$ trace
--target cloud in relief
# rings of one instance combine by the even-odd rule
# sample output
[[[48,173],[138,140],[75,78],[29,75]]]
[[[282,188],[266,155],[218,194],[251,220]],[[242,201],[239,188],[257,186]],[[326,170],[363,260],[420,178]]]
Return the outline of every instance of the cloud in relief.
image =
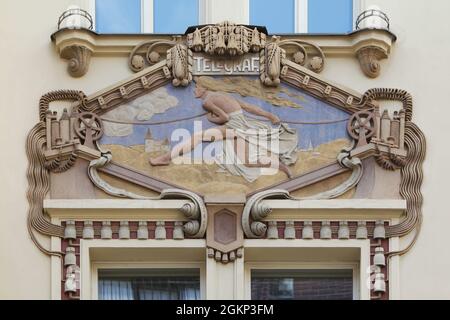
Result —
[[[125,122],[142,121],[149,121],[156,114],[164,113],[169,109],[177,106],[178,102],[177,98],[169,94],[165,87],[157,89],[150,93],[140,97],[132,101],[104,114],[103,118],[108,119]],[[105,135],[113,137],[123,137],[133,134],[133,124],[123,124],[104,121]]]

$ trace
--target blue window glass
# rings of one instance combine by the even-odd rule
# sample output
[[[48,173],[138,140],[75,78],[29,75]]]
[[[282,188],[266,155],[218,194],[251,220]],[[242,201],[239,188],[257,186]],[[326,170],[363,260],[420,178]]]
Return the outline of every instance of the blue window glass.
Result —
[[[308,0],[308,33],[346,33],[352,31],[353,21],[353,0]]]
[[[266,26],[269,33],[272,34],[291,33],[295,32],[295,0],[250,0],[250,25],[257,25]]]
[[[96,0],[96,30],[100,33],[141,33],[141,0]]]
[[[198,24],[199,8],[198,0],[154,0],[154,33],[184,33],[188,26],[196,25]]]

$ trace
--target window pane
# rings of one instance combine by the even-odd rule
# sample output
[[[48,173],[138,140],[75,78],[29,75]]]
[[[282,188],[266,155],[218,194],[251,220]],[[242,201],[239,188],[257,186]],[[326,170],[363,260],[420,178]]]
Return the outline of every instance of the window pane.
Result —
[[[257,25],[266,26],[268,31],[270,34],[291,33],[295,32],[295,24],[294,20],[295,14],[295,0],[250,0],[250,25]]]
[[[199,269],[103,269],[98,271],[98,300],[200,300],[200,276]]]
[[[100,33],[141,33],[141,0],[96,0],[96,30]]]
[[[269,270],[252,270],[251,275],[251,298],[254,300],[353,300],[353,283],[352,270],[277,270],[271,269]]]
[[[199,13],[198,0],[154,0],[154,33],[184,33],[188,26],[197,25],[198,23],[198,17]]]
[[[308,33],[346,33],[352,31],[353,21],[353,0],[308,0]]]

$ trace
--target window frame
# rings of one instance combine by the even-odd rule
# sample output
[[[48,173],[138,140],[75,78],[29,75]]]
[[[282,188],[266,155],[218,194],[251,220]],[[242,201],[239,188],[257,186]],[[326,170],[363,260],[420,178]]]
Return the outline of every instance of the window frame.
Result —
[[[154,32],[154,0],[141,0],[141,34],[152,33]],[[93,30],[96,30],[96,0],[88,0],[88,11],[91,15],[93,20]],[[201,24],[202,18],[201,14],[203,13],[201,8],[203,1],[199,0],[199,24]]]
[[[251,274],[252,270],[301,270],[325,270],[329,269],[348,270],[352,270],[353,286],[353,300],[360,300],[360,267],[359,263],[339,262],[247,262],[244,267],[245,289],[245,299],[251,300],[251,283],[252,279]]]
[[[166,268],[170,269],[183,268],[200,268],[200,299],[206,299],[206,287],[207,283],[206,264],[206,241],[203,239],[186,239],[180,242],[180,240],[167,239],[163,241],[157,240],[152,240],[144,241],[137,239],[129,239],[125,241],[120,239],[111,239],[107,241],[103,239],[80,239],[80,296],[81,300],[98,300],[98,269],[105,268],[111,269],[118,268],[144,268],[148,269],[152,268]],[[172,249],[176,250],[164,255],[164,256],[155,261],[154,254],[149,259],[148,254],[155,250],[154,253],[163,252],[167,249]],[[130,250],[137,250],[144,250],[139,253],[133,255],[133,260],[120,258]],[[59,272],[58,277],[63,280],[62,267],[56,268],[59,258],[54,257],[55,262],[54,270]],[[57,244],[60,238],[52,237],[55,242],[53,247],[58,247]],[[184,257],[178,256],[181,250]],[[55,285],[58,284],[57,278],[55,278]],[[103,256],[100,259],[99,254]]]
[[[295,0],[295,33],[308,34],[308,0]],[[353,31],[357,17],[361,11],[361,7],[363,9],[365,0],[353,0],[353,11],[352,28]]]
[[[294,20],[295,24],[293,33],[308,34],[308,0],[295,0]],[[141,0],[141,33],[153,33],[154,27],[153,14],[154,16],[154,0]],[[211,23],[212,15],[213,17],[214,6],[211,0],[198,0],[199,12],[198,14],[199,18],[198,25]],[[353,0],[353,14],[352,31],[353,29],[358,15],[365,6],[365,0]],[[86,0],[88,3],[87,8],[93,19],[93,29],[96,30],[96,11],[95,0]],[[242,0],[242,13],[247,16],[246,24],[250,24],[250,0]],[[147,12],[151,14],[144,15],[144,12]],[[231,21],[237,20],[230,17]]]
[[[99,269],[199,269],[200,285],[200,300],[204,300],[206,297],[206,268],[205,263],[199,262],[178,262],[174,261],[166,262],[138,262],[134,261],[124,262],[109,262],[107,261],[103,262],[93,262],[91,269],[91,300],[98,300],[98,273]]]

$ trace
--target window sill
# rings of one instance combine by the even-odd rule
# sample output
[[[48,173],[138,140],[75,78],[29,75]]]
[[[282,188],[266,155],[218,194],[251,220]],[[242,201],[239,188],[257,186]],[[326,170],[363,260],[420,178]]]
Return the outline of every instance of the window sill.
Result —
[[[136,46],[145,41],[154,40],[172,40],[175,35],[153,34],[101,34],[85,29],[61,29],[50,36],[61,58],[68,60],[68,71],[72,77],[82,77],[88,70],[91,56],[128,56]],[[355,57],[359,60],[361,68],[365,75],[371,78],[376,78],[381,72],[380,60],[388,58],[397,36],[385,29],[362,29],[346,34],[299,34],[283,35],[282,39],[302,40],[316,45],[321,48],[326,57],[336,56],[345,57]],[[287,54],[291,54],[288,49]]]

